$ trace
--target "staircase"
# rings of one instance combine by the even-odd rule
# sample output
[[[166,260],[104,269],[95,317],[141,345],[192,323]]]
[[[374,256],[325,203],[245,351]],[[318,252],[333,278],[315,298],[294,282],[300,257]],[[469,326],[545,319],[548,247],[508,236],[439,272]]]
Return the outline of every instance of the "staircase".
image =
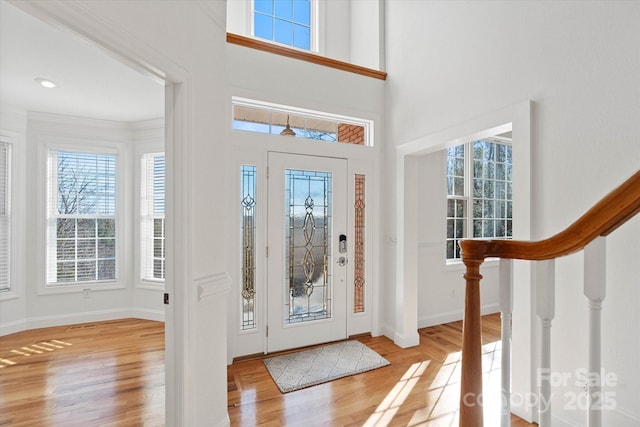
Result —
[[[606,238],[612,232],[640,212],[640,170],[595,205],[566,229],[547,239],[539,241],[493,240],[465,240],[461,242],[462,256],[466,269],[466,287],[463,336],[460,402],[460,427],[478,427],[483,425],[483,407],[474,400],[482,395],[481,335],[480,298],[480,267],[486,258],[500,258],[500,307],[502,323],[502,404],[501,427],[510,426],[511,338],[511,317],[513,305],[511,275],[513,260],[527,260],[537,262],[542,278],[535,283],[536,314],[540,322],[540,354],[538,402],[551,402],[551,323],[554,317],[555,271],[555,259],[580,251],[584,251],[584,294],[588,301],[589,309],[588,371],[590,375],[599,375],[601,371],[601,327],[600,316],[605,293]],[[602,427],[602,420],[601,403],[600,385],[593,385],[588,388],[588,427]],[[540,427],[551,427],[551,405],[539,405],[538,419]]]

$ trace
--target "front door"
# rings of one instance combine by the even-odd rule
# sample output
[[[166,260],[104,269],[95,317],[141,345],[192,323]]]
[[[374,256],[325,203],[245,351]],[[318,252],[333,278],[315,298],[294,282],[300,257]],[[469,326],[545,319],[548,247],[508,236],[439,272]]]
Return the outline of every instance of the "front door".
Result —
[[[268,153],[269,174],[268,185],[268,316],[267,351],[270,352],[344,339],[347,333],[346,319],[347,271],[346,237],[347,231],[347,160],[341,159],[279,153]]]

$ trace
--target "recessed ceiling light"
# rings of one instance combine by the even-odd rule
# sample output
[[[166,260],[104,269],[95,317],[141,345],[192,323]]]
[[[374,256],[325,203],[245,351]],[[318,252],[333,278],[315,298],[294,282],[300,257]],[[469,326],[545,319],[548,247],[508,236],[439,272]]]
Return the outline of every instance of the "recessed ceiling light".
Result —
[[[39,84],[44,87],[47,88],[55,88],[57,85],[53,82],[47,79],[43,78],[35,78],[34,80]]]

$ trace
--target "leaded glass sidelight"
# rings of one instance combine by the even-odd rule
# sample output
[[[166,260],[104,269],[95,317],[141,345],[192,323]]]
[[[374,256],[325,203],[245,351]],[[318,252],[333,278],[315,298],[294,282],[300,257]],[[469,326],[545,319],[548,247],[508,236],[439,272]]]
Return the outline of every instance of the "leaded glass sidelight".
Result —
[[[360,313],[365,311],[364,299],[365,275],[365,247],[364,243],[365,237],[365,175],[355,174],[355,198],[354,211],[355,215],[354,228],[354,313]]]
[[[241,288],[242,311],[241,330],[248,330],[256,328],[255,298],[256,290],[255,286],[256,268],[255,258],[256,250],[256,166],[243,165],[241,168],[241,217],[242,277],[242,290]]]
[[[331,202],[332,174],[327,172],[296,170],[286,170],[285,189],[285,223],[286,271],[285,284],[286,288],[285,323],[296,323],[331,318],[331,299],[329,259],[331,255],[330,240]]]

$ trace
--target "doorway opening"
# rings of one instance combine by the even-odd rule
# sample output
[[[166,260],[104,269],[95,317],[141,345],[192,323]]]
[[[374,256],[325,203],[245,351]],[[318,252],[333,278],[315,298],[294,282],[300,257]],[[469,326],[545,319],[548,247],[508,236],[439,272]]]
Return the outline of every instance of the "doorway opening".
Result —
[[[89,128],[107,125],[119,137],[118,143],[128,147],[118,154],[119,167],[127,173],[117,187],[127,193],[123,200],[131,200],[139,194],[141,156],[146,152],[166,152],[166,161],[173,171],[174,156],[183,148],[174,148],[173,135],[182,134],[182,125],[173,119],[176,112],[183,116],[186,105],[174,88],[179,87],[183,73],[174,64],[158,62],[154,52],[136,51],[116,29],[111,28],[87,11],[74,4],[54,5],[3,1],[1,5],[3,22],[3,41],[20,51],[16,61],[10,60],[12,49],[3,49],[3,83],[11,74],[4,71],[4,65],[15,65],[24,76],[28,50],[32,47],[50,48],[56,53],[55,57],[35,51],[33,57],[41,57],[40,65],[47,65],[48,77],[58,83],[58,87],[40,98],[19,90],[22,86],[13,83],[9,91],[3,86],[3,104],[11,102],[26,111],[39,111],[38,118],[46,117],[50,124],[47,131],[63,129],[55,138],[75,138],[79,152],[91,150],[90,139],[110,139],[86,133]],[[137,198],[135,203],[124,202],[127,232],[118,237],[123,238],[127,262],[123,262],[117,278],[119,290],[85,282],[64,288],[40,290],[32,294],[43,303],[55,293],[58,302],[66,297],[70,303],[60,304],[65,310],[48,317],[51,324],[46,324],[47,319],[34,322],[23,318],[23,323],[35,327],[54,326],[82,321],[108,320],[132,316],[165,321],[166,422],[170,424],[179,407],[180,390],[176,390],[174,364],[180,365],[181,355],[176,352],[175,337],[183,334],[173,332],[175,321],[183,316],[182,307],[166,306],[162,303],[164,292],[174,295],[175,254],[171,251],[164,252],[162,261],[166,268],[166,284],[140,279],[140,263],[136,258],[140,251],[140,207]],[[169,174],[166,178],[166,241],[174,240],[176,219],[173,214],[174,176]],[[29,37],[5,36],[4,31],[21,29],[29,32]],[[25,196],[24,209],[41,202],[34,196]],[[35,271],[45,271],[46,258],[42,255]],[[155,104],[145,117],[145,104],[140,100],[150,100]],[[153,86],[152,93],[140,94],[141,86]],[[131,299],[124,301],[122,289],[131,289],[125,294]],[[15,19],[18,28],[4,24]],[[26,289],[20,289],[22,300],[27,298]],[[136,173],[129,173],[129,165],[136,165]],[[164,80],[166,75],[174,76],[173,83]],[[40,43],[31,43],[34,37],[39,37]],[[183,146],[188,145],[189,139],[184,137]],[[32,183],[45,184],[41,178]],[[97,66],[93,73],[85,69]],[[44,283],[36,277],[33,283]],[[104,81],[96,76],[107,75]],[[109,108],[110,100],[117,106]],[[41,149],[28,148],[33,153]],[[70,31],[59,31],[61,26]],[[132,137],[121,137],[128,132]],[[43,242],[42,236],[34,239]],[[73,298],[78,293],[82,298]]]

